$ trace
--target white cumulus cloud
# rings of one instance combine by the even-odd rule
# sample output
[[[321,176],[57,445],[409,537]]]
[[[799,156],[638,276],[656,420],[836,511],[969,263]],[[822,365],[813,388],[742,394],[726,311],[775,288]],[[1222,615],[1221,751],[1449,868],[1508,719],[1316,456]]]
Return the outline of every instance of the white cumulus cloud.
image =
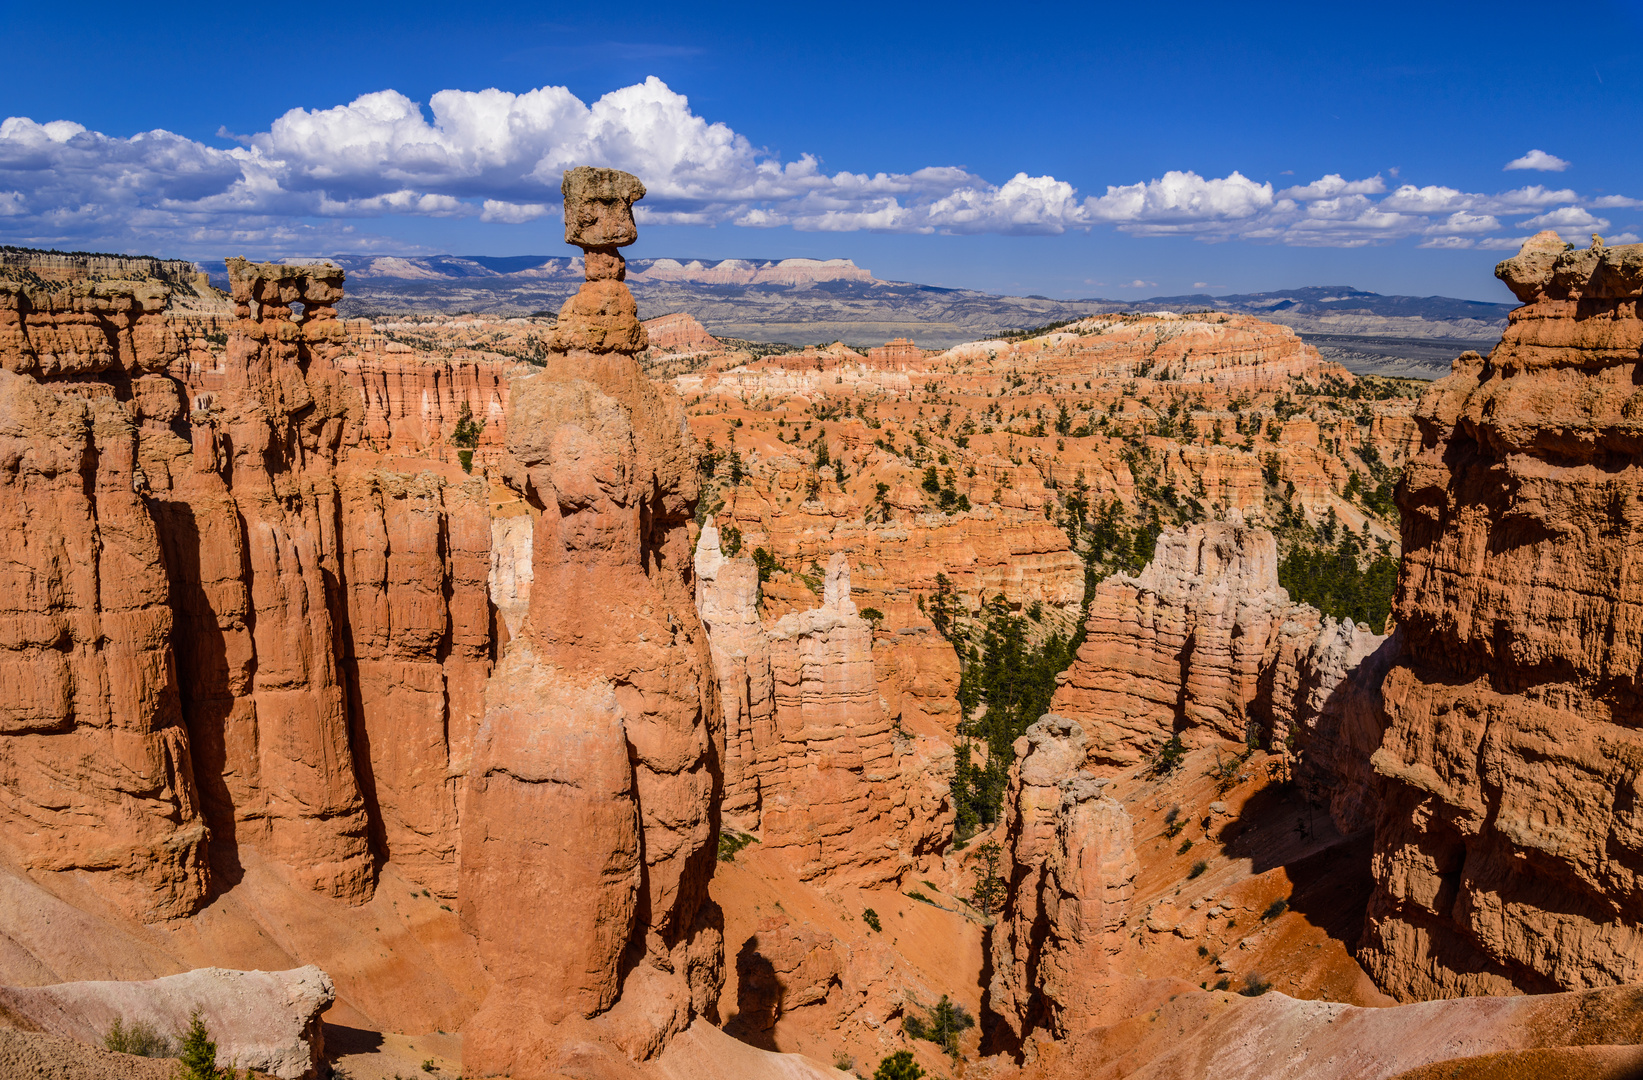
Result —
[[[1637,209],[1643,202],[1614,194],[1584,201],[1576,191],[1535,185],[1493,194],[1402,182],[1392,191],[1381,174],[1354,180],[1335,172],[1278,190],[1237,170],[1217,178],[1184,168],[1083,193],[1067,179],[1021,171],[999,184],[958,165],[933,165],[907,172],[828,172],[813,154],[786,159],[757,147],[744,135],[694,112],[688,100],[654,77],[585,102],[564,87],[438,91],[425,104],[388,89],[327,108],[292,109],[250,136],[221,132],[225,149],[160,130],[111,137],[69,120],[0,120],[0,238],[12,243],[220,254],[226,247],[266,253],[392,249],[395,242],[357,232],[343,221],[404,216],[463,218],[516,226],[559,214],[561,174],[579,163],[616,167],[638,174],[649,192],[636,211],[641,223],[846,232],[1053,234],[1107,227],[1140,236],[1187,236],[1199,240],[1351,247],[1413,238],[1425,246],[1450,246],[1533,230],[1542,221],[1567,232],[1608,226],[1589,209]],[[1548,170],[1561,160],[1537,151],[1520,160]]]
[[[1572,240],[1582,236],[1587,236],[1592,232],[1608,228],[1610,220],[1595,216],[1583,208],[1570,206],[1556,209],[1527,219],[1518,223],[1519,227],[1534,230],[1553,229],[1567,240]]]
[[[1527,170],[1562,172],[1569,168],[1571,163],[1539,149],[1531,149],[1528,153],[1507,163],[1504,167],[1504,171]]]

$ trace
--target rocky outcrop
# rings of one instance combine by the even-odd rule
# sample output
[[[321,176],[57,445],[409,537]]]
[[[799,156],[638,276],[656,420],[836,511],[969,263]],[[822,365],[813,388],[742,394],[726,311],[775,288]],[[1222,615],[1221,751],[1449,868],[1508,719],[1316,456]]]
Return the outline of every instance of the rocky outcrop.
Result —
[[[1092,765],[1129,767],[1149,757],[1175,734],[1187,747],[1251,740],[1300,753],[1301,774],[1320,796],[1335,800],[1354,831],[1372,820],[1364,806],[1369,778],[1367,756],[1379,745],[1378,678],[1385,665],[1364,669],[1362,662],[1387,640],[1363,627],[1340,623],[1292,600],[1278,584],[1276,541],[1271,534],[1234,518],[1165,531],[1158,539],[1153,559],[1138,576],[1117,573],[1097,586],[1090,608],[1085,641],[1054,695],[1052,708],[1085,728]]]
[[[116,1021],[127,1028],[143,1024],[163,1036],[181,1036],[197,1013],[217,1045],[218,1061],[288,1080],[306,1080],[326,1074],[322,1013],[333,1004],[334,992],[329,977],[315,966],[288,971],[270,972],[207,968],[149,981],[107,981],[63,983],[39,987],[0,987],[0,1018],[25,1030],[68,1037],[99,1046]]]
[[[197,907],[208,889],[204,829],[170,645],[174,622],[159,532],[141,494],[138,429],[129,409],[110,394],[85,397],[55,393],[28,376],[0,370],[0,529],[11,557],[0,571],[0,683],[8,688],[0,703],[0,841],[9,857],[31,872],[88,872],[126,910],[148,919],[187,914]]]
[[[619,245],[632,242],[631,202],[644,190],[627,174],[580,169],[566,175],[567,237],[588,250],[589,282],[560,315],[557,354],[544,372],[513,383],[507,445],[522,486],[543,512],[533,531],[529,610],[486,687],[483,719],[475,736],[462,815],[461,909],[494,986],[464,1033],[465,1070],[525,1077],[555,1075],[596,1039],[638,1059],[651,1058],[699,1015],[714,1020],[723,972],[718,910],[708,899],[721,786],[711,661],[688,579],[693,473],[680,437],[681,405],[645,380],[633,356],[644,339],[623,284]]]
[[[696,318],[689,314],[680,312],[666,315],[644,321],[649,346],[654,351],[672,354],[685,353],[699,353],[723,348],[722,343],[708,332]]]
[[[1022,1071],[1023,1078],[1118,1076],[1150,1080],[1199,1080],[1207,1077],[1275,1080],[1435,1080],[1520,1077],[1619,1080],[1635,1076],[1643,1062],[1636,987],[1530,997],[1469,999],[1366,1008],[1328,1001],[1298,1000],[1275,991],[1252,999],[1228,992],[1171,991],[1142,1016],[1084,1032],[1077,1039],[1045,1047],[1038,1061]]]
[[[1035,1029],[1060,1039],[1082,1031],[1099,1013],[1104,998],[1117,977],[1113,960],[1122,949],[1138,865],[1130,817],[1121,804],[1102,791],[1111,782],[1085,770],[1086,736],[1077,722],[1048,713],[1016,741],[1003,813],[1001,839],[1006,886],[1004,907],[990,933],[992,971],[985,1004],[1018,1043]]]
[[[1400,492],[1405,553],[1395,612],[1405,642],[1383,690],[1390,727],[1372,762],[1386,789],[1375,845],[1376,890],[1361,955],[1379,983],[1402,998],[1543,991],[1643,981],[1643,822],[1638,812],[1643,758],[1637,690],[1643,651],[1635,550],[1643,523],[1638,379],[1643,370],[1643,246],[1574,250],[1549,231],[1533,238],[1495,271],[1523,303],[1488,359],[1466,353],[1423,399],[1417,413],[1423,443]]]
[[[827,566],[821,607],[787,614],[766,630],[758,618],[759,580],[752,559],[725,559],[718,529],[708,524],[696,549],[697,603],[709,631],[725,723],[726,813],[758,832],[765,848],[781,851],[801,878],[855,884],[896,880],[945,845],[951,813],[945,788],[952,769],[952,752],[943,739],[908,732],[882,699],[874,667],[873,630],[852,601],[849,561],[835,554]]]
[[[50,378],[79,375],[104,375],[119,383],[160,372],[183,352],[183,344],[175,325],[165,315],[171,291],[163,283],[126,281],[78,282],[50,290],[0,278],[0,361],[7,370]]]
[[[229,262],[235,315],[222,350],[171,349],[161,306],[129,283],[0,286],[13,319],[0,318],[0,520],[15,553],[0,631],[0,671],[17,691],[0,704],[0,856],[37,878],[68,875],[139,921],[184,917],[235,885],[249,861],[331,904],[366,905],[383,870],[458,914],[428,958],[484,1000],[463,1030],[471,1070],[525,1077],[556,1074],[573,1058],[650,1059],[697,1017],[714,1018],[723,969],[718,910],[708,899],[721,784],[719,717],[711,657],[692,594],[690,524],[697,489],[678,399],[647,381],[634,358],[646,338],[621,277],[638,180],[609,170],[572,171],[566,183],[574,239],[586,246],[589,280],[558,321],[548,365],[413,366],[378,338],[362,351],[335,315],[344,277],[338,268]],[[473,463],[448,461],[451,430],[464,404],[485,425]]]

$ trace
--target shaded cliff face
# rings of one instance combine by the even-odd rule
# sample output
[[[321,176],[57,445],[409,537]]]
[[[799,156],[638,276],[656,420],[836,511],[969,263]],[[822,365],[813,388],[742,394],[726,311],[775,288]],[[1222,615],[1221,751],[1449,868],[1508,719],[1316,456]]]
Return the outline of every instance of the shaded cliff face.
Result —
[[[1367,840],[1377,807],[1369,758],[1382,734],[1377,688],[1396,641],[1293,603],[1278,585],[1274,536],[1235,519],[1168,531],[1159,537],[1153,560],[1139,575],[1116,574],[1095,587],[1084,644],[1058,687],[1051,709],[1015,745],[998,838],[1005,891],[1001,912],[990,933],[991,977],[984,1003],[997,1047],[1032,1060],[1050,1044],[1147,1010],[1157,998],[1213,982],[1280,977],[1290,993],[1372,1003],[1385,1002],[1349,954],[1368,893]]]
[[[373,342],[361,350],[335,315],[341,271],[230,261],[235,310],[224,347],[200,350],[144,284],[101,283],[47,291],[0,287],[0,423],[0,521],[13,551],[0,636],[0,671],[21,691],[0,705],[0,843],[5,861],[39,877],[73,878],[141,921],[185,917],[236,886],[248,863],[277,865],[282,879],[338,905],[370,904],[380,872],[455,904],[467,934],[447,933],[421,961],[448,972],[482,971],[465,1029],[474,1071],[556,1076],[573,1057],[594,1072],[653,1057],[698,1016],[714,1017],[723,970],[718,912],[708,899],[720,787],[717,691],[693,592],[689,527],[696,491],[679,401],[646,381],[633,356],[645,338],[619,280],[595,281],[566,309],[547,368],[414,364]],[[472,474],[457,465],[449,437],[461,405],[484,422]]]
[[[1571,251],[1551,233],[1541,233],[1495,271],[1523,302],[1488,360],[1467,355],[1424,398],[1417,414],[1423,441],[1400,494],[1406,551],[1395,612],[1408,644],[1384,685],[1390,728],[1373,762],[1387,790],[1376,842],[1376,891],[1364,956],[1379,981],[1404,997],[1545,991],[1643,980],[1643,939],[1639,925],[1643,831],[1638,806],[1643,743],[1639,738],[1638,674],[1643,655],[1635,549],[1643,519],[1639,491],[1639,365],[1643,358],[1643,246]]]

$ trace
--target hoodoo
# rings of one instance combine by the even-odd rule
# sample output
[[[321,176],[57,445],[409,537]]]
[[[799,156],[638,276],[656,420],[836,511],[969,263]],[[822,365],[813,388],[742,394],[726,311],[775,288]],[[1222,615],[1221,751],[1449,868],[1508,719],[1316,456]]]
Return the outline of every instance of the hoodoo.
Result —
[[[184,918],[233,890],[248,864],[344,906],[374,905],[382,874],[454,906],[466,935],[423,943],[455,985],[401,995],[409,1010],[383,1020],[407,1025],[464,1022],[466,1068],[481,1074],[558,1075],[568,1063],[651,1059],[697,1017],[715,1018],[723,965],[718,915],[707,895],[721,786],[716,687],[690,580],[694,476],[678,398],[646,380],[634,356],[645,344],[617,249],[636,237],[630,206],[644,188],[627,173],[579,168],[565,177],[567,237],[585,247],[589,280],[564,309],[545,367],[452,378],[447,392],[493,433],[477,473],[450,464],[446,428],[462,410],[442,399],[428,425],[393,398],[383,363],[360,363],[336,314],[344,274],[334,267],[229,262],[233,310],[220,356],[165,315],[167,288],[148,284],[0,284],[0,419],[10,451],[4,476],[11,615],[0,624],[8,694],[0,709],[0,856],[48,886],[71,875],[140,923]],[[356,1010],[393,997],[341,962],[338,997]],[[348,945],[304,955],[331,965]]]
[[[1103,316],[936,353],[901,341],[863,352],[840,343],[771,355],[670,315],[652,343],[625,280],[642,183],[612,168],[564,174],[566,232],[586,277],[555,317],[339,319],[346,278],[338,267],[229,261],[226,297],[175,262],[6,251],[0,270],[0,928],[0,1028],[0,1066],[64,1052],[53,1035],[129,1048],[137,1022],[150,1050],[198,1010],[227,1052],[282,1076],[316,1074],[382,1032],[369,1066],[527,1080],[868,1075],[880,1061],[1030,1080],[1091,1076],[1428,1077],[1436,1064],[1620,1077],[1641,1063],[1637,693],[1643,643],[1634,568],[1643,247],[1574,249],[1543,233],[1497,271],[1523,302],[1489,358],[1467,352],[1435,386],[1354,378],[1283,327],[1222,313]]]
[[[1638,691],[1643,645],[1638,612],[1643,590],[1634,553],[1643,523],[1638,375],[1643,371],[1643,245],[1572,249],[1554,233],[1543,231],[1495,271],[1521,301],[1501,341],[1487,358],[1468,353],[1423,398],[1416,415],[1423,439],[1400,494],[1405,554],[1395,613],[1407,644],[1384,684],[1389,730],[1372,760],[1385,796],[1376,839],[1376,886],[1363,958],[1379,981],[1400,998],[1549,991],[1643,981],[1643,910],[1639,906],[1643,852]]]

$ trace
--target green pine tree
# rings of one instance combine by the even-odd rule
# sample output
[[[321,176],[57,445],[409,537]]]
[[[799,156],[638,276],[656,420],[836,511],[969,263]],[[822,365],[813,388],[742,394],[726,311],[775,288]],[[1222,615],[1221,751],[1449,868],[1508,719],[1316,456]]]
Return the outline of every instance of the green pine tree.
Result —
[[[216,1062],[217,1044],[212,1039],[197,1009],[190,1015],[190,1024],[179,1053],[182,1080],[219,1080],[219,1073]]]

